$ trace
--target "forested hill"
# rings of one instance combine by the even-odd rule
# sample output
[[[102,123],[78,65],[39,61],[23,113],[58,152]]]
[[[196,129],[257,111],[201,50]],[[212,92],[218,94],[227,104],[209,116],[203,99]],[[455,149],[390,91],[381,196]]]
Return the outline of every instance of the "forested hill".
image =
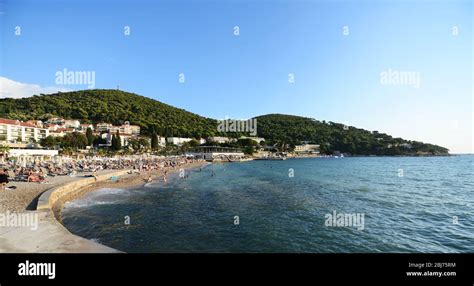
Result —
[[[319,121],[315,119],[291,115],[275,114],[270,114],[257,117],[258,135],[263,137],[268,141],[283,142],[290,144],[299,144],[302,140],[320,144],[321,152],[330,153],[335,150],[346,153],[362,155],[418,155],[422,154],[441,155],[448,155],[448,149],[440,146],[415,141],[411,141],[400,138],[394,138],[389,135],[375,131],[371,132],[363,129],[332,122]]]
[[[45,120],[51,117],[62,117],[68,119],[79,119],[83,123],[93,123],[106,122],[116,124],[121,124],[126,121],[141,126],[144,134],[150,133],[152,128],[160,134],[170,136],[195,137],[207,137],[216,133],[217,122],[212,119],[206,118],[137,94],[116,90],[86,90],[82,91],[64,92],[54,94],[36,96],[18,99],[0,99],[0,117],[22,120],[36,119]]]
[[[115,124],[121,124],[126,121],[141,126],[143,134],[150,134],[154,129],[159,135],[201,138],[216,135],[222,135],[217,130],[217,120],[203,117],[192,113],[137,94],[116,90],[83,90],[85,91],[64,92],[48,95],[41,95],[18,99],[0,99],[0,117],[5,118],[23,120],[35,119],[46,120],[51,117],[62,117],[68,119],[79,119],[83,123],[92,123],[107,122]],[[435,145],[395,138],[383,133],[373,132],[332,122],[319,121],[314,119],[290,115],[274,114],[257,116],[257,135],[265,138],[268,144],[288,145],[293,146],[305,141],[321,145],[321,151],[327,153],[335,151],[363,155],[405,155],[428,154],[443,155],[449,153],[446,148]],[[244,134],[236,134],[232,133],[227,136],[235,137]]]

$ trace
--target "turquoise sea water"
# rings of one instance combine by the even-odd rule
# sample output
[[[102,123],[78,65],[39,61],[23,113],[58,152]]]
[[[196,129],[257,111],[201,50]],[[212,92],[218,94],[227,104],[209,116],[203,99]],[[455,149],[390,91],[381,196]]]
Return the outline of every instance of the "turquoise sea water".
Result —
[[[400,252],[474,252],[474,156],[465,155],[448,157],[381,157],[294,159],[283,161],[258,161],[209,165],[203,169],[190,171],[186,179],[174,178],[165,183],[159,182],[133,189],[103,189],[90,193],[83,198],[67,203],[63,211],[63,223],[71,232],[126,252],[323,252],[327,253]],[[363,229],[349,225],[339,227],[326,225],[326,214],[340,213],[364,215]],[[130,219],[130,225],[124,224],[127,215]]]

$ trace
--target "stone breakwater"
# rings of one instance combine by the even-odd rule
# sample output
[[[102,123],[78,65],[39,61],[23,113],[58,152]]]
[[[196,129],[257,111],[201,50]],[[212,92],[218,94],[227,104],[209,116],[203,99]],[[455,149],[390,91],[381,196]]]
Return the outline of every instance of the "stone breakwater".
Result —
[[[105,174],[97,175],[95,178],[93,177],[84,178],[79,180],[64,184],[64,185],[53,188],[45,192],[40,196],[38,201],[37,210],[51,210],[56,220],[60,221],[60,212],[64,203],[68,201],[72,200],[79,196],[83,194],[85,187],[90,186],[97,183],[109,181],[113,177],[119,178],[118,177],[126,175],[130,170],[121,170]]]
[[[99,175],[95,178],[82,178],[51,189],[42,194],[39,199],[36,211],[26,211],[24,212],[38,217],[38,225],[36,229],[21,227],[0,227],[0,252],[11,253],[83,253],[87,252],[92,253],[115,253],[120,251],[111,248],[83,238],[71,233],[63,226],[58,222],[59,212],[63,203],[68,200],[73,198],[82,191],[81,189],[97,182],[105,181],[109,180],[113,177],[118,177],[126,174],[129,170],[121,170]]]

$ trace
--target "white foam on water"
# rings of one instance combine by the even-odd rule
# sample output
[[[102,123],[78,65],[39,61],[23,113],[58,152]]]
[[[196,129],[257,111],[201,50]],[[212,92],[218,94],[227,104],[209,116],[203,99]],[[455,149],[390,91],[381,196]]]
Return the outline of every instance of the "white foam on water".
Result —
[[[95,205],[105,205],[118,203],[121,200],[118,200],[121,196],[130,194],[128,190],[123,189],[109,188],[103,188],[98,190],[97,190],[88,194],[82,198],[75,200],[67,202],[64,206],[65,209],[70,208],[80,208],[89,207]]]
[[[99,244],[101,244],[101,241],[97,238],[93,238],[89,239],[89,240]]]

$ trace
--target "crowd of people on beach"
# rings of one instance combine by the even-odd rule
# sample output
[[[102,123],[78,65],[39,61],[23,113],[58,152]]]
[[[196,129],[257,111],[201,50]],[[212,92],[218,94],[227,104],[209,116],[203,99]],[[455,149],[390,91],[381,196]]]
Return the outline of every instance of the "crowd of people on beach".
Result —
[[[96,156],[92,157],[86,157],[82,159],[74,159],[67,157],[56,158],[50,161],[34,161],[20,164],[19,162],[12,160],[0,165],[0,179],[1,189],[5,190],[5,185],[12,181],[46,183],[49,177],[62,176],[75,176],[79,173],[92,173],[88,175],[95,177],[98,171],[105,170],[130,170],[130,173],[140,173],[148,171],[164,171],[164,180],[166,180],[167,170],[180,167],[188,164],[203,160],[184,156],[133,156],[111,157],[103,157]]]

